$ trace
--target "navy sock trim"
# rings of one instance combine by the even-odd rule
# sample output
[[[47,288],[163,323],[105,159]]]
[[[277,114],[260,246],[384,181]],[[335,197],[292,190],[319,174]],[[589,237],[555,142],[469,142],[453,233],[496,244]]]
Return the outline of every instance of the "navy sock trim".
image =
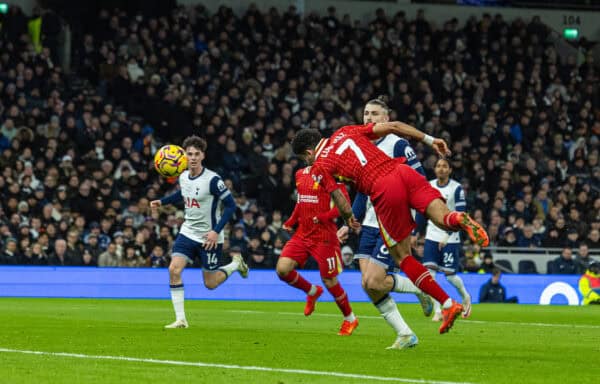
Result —
[[[184,286],[184,284],[177,284],[175,285],[171,284],[170,287],[172,289],[183,288]]]
[[[230,276],[224,268],[218,268],[217,271],[220,271],[224,273],[227,279]]]
[[[394,291],[396,287],[396,280],[393,274],[388,274],[388,276],[391,276],[393,281],[393,285],[392,286],[391,291]]]
[[[384,295],[381,299],[374,303],[375,306],[377,306],[386,300],[390,298],[389,294]]]

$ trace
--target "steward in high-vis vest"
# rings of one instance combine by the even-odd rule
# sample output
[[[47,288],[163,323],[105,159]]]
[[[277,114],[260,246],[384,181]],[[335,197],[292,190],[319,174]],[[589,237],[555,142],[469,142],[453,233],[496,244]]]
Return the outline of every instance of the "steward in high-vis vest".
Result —
[[[583,274],[579,281],[579,289],[583,297],[582,305],[595,304],[600,304],[600,262],[594,261],[589,265],[589,269]]]

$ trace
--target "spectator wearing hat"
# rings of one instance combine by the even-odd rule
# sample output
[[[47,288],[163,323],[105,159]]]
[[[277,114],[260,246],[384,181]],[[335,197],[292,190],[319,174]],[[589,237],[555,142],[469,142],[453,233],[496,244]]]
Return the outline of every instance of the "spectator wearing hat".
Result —
[[[566,234],[566,238],[563,244],[563,246],[574,249],[578,247],[580,242],[579,241],[579,234],[576,228],[571,227],[567,229]]]
[[[542,245],[543,247],[552,248],[558,248],[563,246],[565,240],[561,239],[561,238],[559,229],[555,227],[551,227],[547,232],[543,240],[542,241]]]
[[[99,238],[97,233],[93,232],[92,232],[88,234],[87,239],[87,244],[84,245],[84,251],[88,251],[92,257],[93,262],[96,263],[100,254],[102,251],[101,247],[99,245]]]
[[[517,238],[515,232],[515,230],[511,227],[513,226],[509,226],[504,229],[503,234],[503,239],[500,241],[499,246],[506,247],[516,247],[517,245]]]
[[[266,254],[265,250],[261,247],[258,247],[249,251],[250,254],[248,262],[249,269],[273,269],[274,263],[272,257]]]
[[[579,290],[583,297],[582,305],[596,304],[600,305],[600,262],[594,261],[590,263],[588,268],[579,280],[578,287],[579,285]]]
[[[349,270],[353,270],[357,269],[355,264],[354,261],[354,253],[351,247],[346,245],[341,248],[342,260],[344,264],[344,269]]]
[[[495,267],[492,254],[488,252],[484,253],[482,262],[478,271],[479,274],[492,273],[492,272]]]

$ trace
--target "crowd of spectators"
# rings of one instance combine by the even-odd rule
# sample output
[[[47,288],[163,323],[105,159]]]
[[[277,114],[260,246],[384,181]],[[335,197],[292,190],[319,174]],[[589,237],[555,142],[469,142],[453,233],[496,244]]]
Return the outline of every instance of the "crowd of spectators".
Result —
[[[370,23],[354,20],[330,7],[326,15],[299,15],[293,6],[283,12],[274,8],[262,13],[252,4],[240,17],[224,6],[213,14],[200,6],[174,8],[171,13],[157,18],[118,10],[103,10],[73,38],[71,72],[65,73],[48,47],[36,52],[27,31],[27,18],[14,6],[3,20],[0,35],[0,264],[132,266],[164,266],[183,216],[174,206],[152,216],[148,203],[175,188],[152,171],[152,155],[162,143],[175,142],[192,133],[205,137],[208,143],[205,165],[221,174],[235,196],[239,209],[226,231],[226,246],[240,247],[252,268],[272,268],[288,236],[280,227],[294,207],[294,172],[301,165],[291,152],[290,140],[298,129],[312,126],[327,135],[344,124],[361,121],[364,102],[381,94],[389,96],[392,116],[451,143],[453,177],[463,183],[469,212],[488,229],[492,245],[530,247],[600,248],[600,100],[597,65],[589,52],[562,58],[547,40],[549,30],[539,19],[507,21],[500,15],[471,18],[462,26],[455,18],[439,25],[429,22],[422,11],[414,16],[377,9]],[[431,176],[435,157],[420,144],[414,145],[425,168]],[[468,250],[465,263],[479,266],[478,251]]]

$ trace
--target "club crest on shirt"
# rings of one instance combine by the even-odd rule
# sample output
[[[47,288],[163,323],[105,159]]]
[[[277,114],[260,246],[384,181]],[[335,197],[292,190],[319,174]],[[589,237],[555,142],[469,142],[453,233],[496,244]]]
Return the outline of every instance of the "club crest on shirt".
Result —
[[[312,189],[314,190],[317,190],[321,181],[323,177],[322,175],[311,175],[313,180],[313,185]]]

